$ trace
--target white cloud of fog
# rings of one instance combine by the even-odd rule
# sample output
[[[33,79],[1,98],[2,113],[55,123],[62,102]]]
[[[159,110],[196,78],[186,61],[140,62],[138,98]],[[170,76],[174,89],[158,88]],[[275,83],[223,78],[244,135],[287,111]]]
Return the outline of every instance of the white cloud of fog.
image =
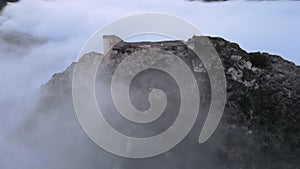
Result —
[[[286,58],[295,62],[300,63],[298,55],[300,51],[298,47],[298,37],[300,37],[300,30],[296,28],[300,27],[299,12],[300,3],[296,2],[241,2],[213,3],[187,2],[182,0],[168,1],[162,1],[154,0],[143,2],[138,0],[124,1],[99,1],[95,0],[89,1],[78,0],[74,1],[65,0],[55,1],[24,0],[18,3],[8,5],[0,18],[0,32],[19,32],[27,34],[37,39],[47,41],[39,45],[27,48],[27,52],[17,59],[3,56],[8,54],[2,50],[7,44],[1,44],[1,55],[0,59],[1,79],[0,86],[8,89],[0,93],[0,101],[11,94],[19,95],[36,88],[42,83],[46,82],[54,72],[62,71],[72,60],[76,60],[79,51],[89,36],[98,29],[111,21],[127,15],[143,12],[151,11],[169,13],[179,16],[189,21],[196,26],[205,34],[221,36],[238,43],[247,50],[251,51],[255,51],[259,50],[281,55]],[[31,85],[19,91],[26,83]]]
[[[300,37],[300,31],[298,28],[300,25],[299,12],[300,3],[296,2],[241,2],[213,3],[187,2],[182,0],[168,1],[162,1],[154,0],[143,2],[138,0],[124,1],[99,1],[95,0],[89,1],[78,0],[74,1],[65,0],[55,1],[25,0],[18,3],[8,5],[0,18],[0,34],[8,32],[12,33],[16,32],[28,34],[34,38],[46,41],[36,46],[29,46],[20,57],[3,57],[9,54],[4,49],[12,46],[2,42],[0,50],[1,54],[0,60],[1,78],[0,87],[5,89],[0,92],[0,101],[4,100],[8,97],[25,95],[39,87],[41,83],[45,83],[50,78],[53,73],[62,71],[71,61],[76,60],[79,51],[89,36],[98,29],[111,21],[127,15],[143,12],[151,11],[169,13],[179,16],[189,21],[199,28],[205,34],[220,36],[239,43],[245,49],[251,51],[256,51],[260,50],[280,55],[299,64],[300,62],[298,55],[300,51],[298,47],[298,37]]]
[[[300,64],[299,56],[300,51],[298,39],[300,36],[300,9],[300,2],[243,2],[239,1],[220,3],[212,3],[190,2],[179,0],[166,1],[158,0],[142,1],[138,0],[116,1],[118,0],[107,1],[91,0],[93,1],[77,0],[54,0],[50,1],[32,0],[23,0],[15,4],[9,4],[5,9],[0,17],[0,34],[22,34],[21,38],[29,36],[38,41],[35,45],[15,45],[10,42],[0,40],[0,125],[1,132],[0,139],[0,152],[4,146],[8,146],[5,136],[14,126],[20,122],[25,115],[26,110],[35,102],[31,98],[37,93],[40,86],[49,80],[53,73],[60,72],[66,68],[71,62],[76,60],[79,52],[81,48],[90,35],[98,29],[111,21],[127,15],[134,14],[141,12],[161,12],[173,14],[189,21],[196,26],[205,34],[220,36],[238,43],[244,48],[249,51],[256,51],[260,50],[281,55],[287,59]],[[21,43],[28,43],[32,41],[21,41]]]

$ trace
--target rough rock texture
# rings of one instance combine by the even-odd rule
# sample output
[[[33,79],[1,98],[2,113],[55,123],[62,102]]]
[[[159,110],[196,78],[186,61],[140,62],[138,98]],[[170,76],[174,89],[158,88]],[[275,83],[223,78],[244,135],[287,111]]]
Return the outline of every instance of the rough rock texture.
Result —
[[[53,145],[61,144],[67,140],[80,139],[81,141],[64,146],[58,149],[51,149],[63,153],[69,152],[67,146],[74,151],[80,147],[81,153],[89,157],[89,160],[70,156],[69,159],[80,161],[81,166],[87,165],[91,168],[99,168],[99,166],[106,168],[212,168],[229,169],[233,168],[242,169],[300,169],[300,67],[280,57],[266,53],[248,53],[240,48],[238,44],[229,42],[221,38],[208,37],[218,53],[224,66],[227,80],[227,103],[221,123],[212,137],[205,144],[198,144],[196,139],[205,118],[199,118],[190,134],[179,146],[163,155],[149,159],[143,160],[120,159],[111,155],[89,142],[86,135],[81,131],[72,106],[71,88],[72,84],[72,73],[76,63],[72,63],[64,72],[53,75],[50,81],[42,87],[43,96],[34,117],[29,126],[33,131],[37,128],[40,117],[46,117],[40,126],[49,125],[47,131],[52,127],[51,133],[56,136],[61,133],[60,129],[68,132],[68,134],[60,136],[60,140]],[[121,41],[108,52],[103,63],[104,68],[100,68],[98,80],[109,82],[116,67],[130,54],[145,48],[160,48],[171,52],[180,57],[192,70],[200,87],[202,111],[201,115],[205,115],[208,108],[210,95],[207,72],[199,59],[182,41],[146,42],[128,43]],[[170,87],[169,83],[175,83],[167,76],[153,70],[141,76],[132,89],[134,96],[147,95],[147,88],[157,85],[164,89],[169,90],[166,95],[172,97],[171,102],[177,103],[176,87]],[[136,125],[125,128],[117,124],[117,128],[122,132],[129,135],[134,134],[138,135],[146,129]],[[157,134],[170,125],[175,116],[172,114],[164,117],[163,125],[153,130]],[[148,108],[147,97],[142,99],[138,98],[131,101],[140,109]],[[94,59],[101,54],[89,53],[78,61],[94,63]],[[175,104],[167,105],[167,109],[171,111],[179,108]],[[123,123],[118,116],[112,115],[111,121]],[[162,78],[164,82],[155,83],[151,81],[154,77]],[[102,94],[107,94],[108,86],[102,87],[103,91],[96,91]],[[107,97],[108,102],[112,99]],[[76,164],[73,168],[79,167]],[[201,39],[202,37],[192,37]]]

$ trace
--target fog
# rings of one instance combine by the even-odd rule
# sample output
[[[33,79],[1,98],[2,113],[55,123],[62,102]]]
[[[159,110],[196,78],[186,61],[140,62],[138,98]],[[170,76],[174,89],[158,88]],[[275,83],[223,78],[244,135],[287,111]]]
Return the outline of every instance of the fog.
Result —
[[[144,2],[136,1],[98,1],[71,1],[66,0],[52,1],[27,0],[14,4],[10,4],[5,8],[0,17],[0,30],[1,34],[21,35],[13,39],[21,39],[29,35],[29,40],[20,40],[23,45],[15,45],[10,42],[0,41],[1,45],[0,49],[1,55],[0,59],[1,79],[0,86],[6,90],[0,90],[0,100],[4,101],[7,97],[25,95],[30,91],[35,90],[43,83],[47,82],[53,73],[62,71],[73,61],[77,60],[78,54],[85,42],[95,31],[112,21],[125,16],[142,12],[161,12],[173,14],[189,21],[201,30],[205,35],[220,36],[232,41],[236,42],[248,51],[264,51],[274,54],[278,54],[293,62],[300,63],[299,57],[298,38],[300,35],[299,27],[300,23],[299,17],[300,13],[299,9],[300,3],[296,2],[242,2],[238,1],[221,3],[211,3],[191,2],[176,0],[171,2],[154,0]],[[32,41],[38,41],[33,45],[25,45]],[[28,86],[25,91],[21,88],[24,84]]]
[[[247,2],[239,1],[212,3],[192,2],[181,0],[163,1],[159,0],[143,1],[138,0],[122,1],[114,0],[110,1],[94,0],[89,1],[79,0],[51,0],[47,1],[35,0],[21,0],[20,2],[8,4],[0,15],[0,120],[0,168],[24,168],[21,164],[33,163],[35,158],[29,148],[19,143],[18,139],[12,136],[29,118],[30,113],[38,98],[40,86],[48,81],[54,73],[61,72],[73,61],[78,60],[78,54],[85,42],[95,31],[114,20],[133,14],[144,12],[162,12],[180,17],[190,22],[201,30],[206,35],[219,36],[239,44],[247,51],[262,51],[280,55],[286,59],[300,64],[299,54],[300,20],[300,3],[287,1],[271,2]],[[152,39],[148,36],[128,39],[131,41]],[[155,41],[165,37],[154,37]],[[16,161],[23,161],[23,163],[16,163]],[[88,143],[88,138],[84,141]],[[49,154],[49,158],[54,157]]]

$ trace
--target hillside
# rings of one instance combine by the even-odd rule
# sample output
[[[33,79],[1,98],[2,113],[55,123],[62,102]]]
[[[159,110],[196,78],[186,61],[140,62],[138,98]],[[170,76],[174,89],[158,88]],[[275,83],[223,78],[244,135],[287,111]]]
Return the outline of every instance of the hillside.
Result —
[[[160,48],[168,51],[178,56],[189,66],[197,80],[201,94],[200,113],[193,129],[186,139],[174,149],[162,155],[153,158],[140,160],[122,159],[106,152],[92,143],[82,130],[77,120],[72,101],[72,78],[74,66],[78,63],[72,63],[64,72],[55,74],[42,88],[42,96],[36,110],[26,126],[26,131],[30,131],[35,137],[30,137],[26,134],[20,134],[21,138],[26,140],[27,144],[39,147],[38,152],[42,155],[36,158],[42,162],[47,162],[51,167],[94,168],[179,168],[217,168],[224,169],[231,168],[254,169],[278,168],[295,169],[300,168],[300,113],[300,67],[291,62],[285,60],[281,57],[266,53],[249,53],[240,48],[238,44],[227,41],[221,38],[208,37],[218,53],[224,66],[227,84],[227,100],[225,110],[220,124],[213,136],[205,144],[198,144],[196,139],[203,124],[210,102],[210,87],[208,75],[203,64],[195,54],[181,41],[153,42],[138,42],[130,43],[122,41],[113,47],[107,55],[98,72],[96,80],[96,92],[98,97],[105,97],[105,103],[100,102],[99,107],[103,106],[106,113],[105,117],[122,133],[144,137],[161,132],[171,125],[175,118],[180,98],[177,87],[173,79],[159,71],[151,70],[146,71],[132,82],[133,87],[131,88],[132,102],[138,109],[145,110],[149,105],[147,98],[149,88],[156,87],[166,90],[168,101],[166,109],[174,114],[170,113],[158,120],[154,127],[135,125],[126,126],[127,122],[117,115],[112,102],[109,84],[115,69],[130,54],[140,50],[142,45],[145,48]],[[95,59],[103,54],[91,53],[86,55],[78,61],[94,64]],[[203,37],[193,37],[189,41],[205,42]],[[164,80],[155,81],[155,78]]]

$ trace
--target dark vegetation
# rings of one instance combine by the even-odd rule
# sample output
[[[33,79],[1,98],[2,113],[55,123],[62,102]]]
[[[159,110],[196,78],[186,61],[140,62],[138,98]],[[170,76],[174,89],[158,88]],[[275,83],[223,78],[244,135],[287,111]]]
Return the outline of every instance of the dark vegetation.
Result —
[[[250,59],[251,63],[252,61],[253,66],[255,66],[259,68],[266,68],[268,66],[269,62],[267,57],[261,53],[260,52],[257,52],[253,53],[249,53]]]

